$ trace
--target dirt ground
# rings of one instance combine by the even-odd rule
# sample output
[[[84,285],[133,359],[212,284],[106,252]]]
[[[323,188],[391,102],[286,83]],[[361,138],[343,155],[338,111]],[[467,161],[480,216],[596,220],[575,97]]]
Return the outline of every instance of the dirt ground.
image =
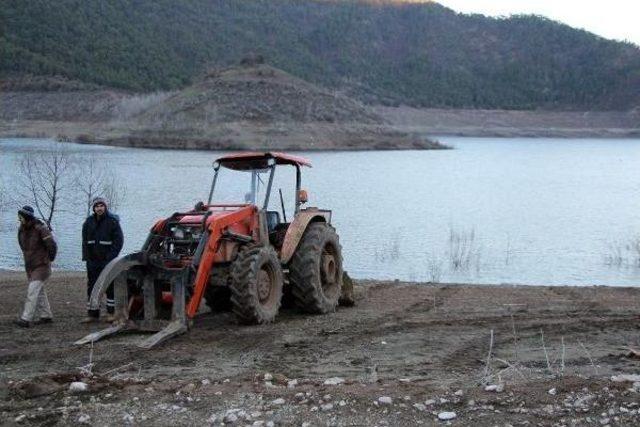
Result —
[[[134,347],[142,335],[122,335],[84,347],[74,347],[71,342],[98,328],[78,323],[84,317],[84,280],[81,273],[56,273],[47,288],[55,318],[54,323],[21,330],[11,323],[19,311],[26,289],[22,273],[0,273],[0,425],[45,425],[89,424],[94,425],[283,425],[312,426],[437,425],[640,425],[640,378],[617,377],[622,374],[640,374],[640,359],[631,357],[630,348],[639,348],[640,289],[604,287],[528,287],[421,284],[363,281],[356,284],[357,306],[321,316],[310,316],[291,311],[284,311],[273,325],[237,326],[231,314],[199,314],[191,331],[148,352]],[[73,380],[88,384],[86,392],[70,392]],[[438,421],[451,413],[456,415],[451,421]]]

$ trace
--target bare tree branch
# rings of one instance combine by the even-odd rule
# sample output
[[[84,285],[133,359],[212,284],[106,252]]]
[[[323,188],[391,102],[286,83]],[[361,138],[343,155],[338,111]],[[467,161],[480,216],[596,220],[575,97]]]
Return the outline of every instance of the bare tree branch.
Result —
[[[87,215],[91,215],[91,208],[92,200],[98,196],[102,196],[108,200],[110,210],[116,210],[119,205],[125,197],[125,187],[121,185],[120,179],[113,171],[108,169],[104,164],[94,157],[90,157],[77,164],[76,173],[72,183],[73,188],[81,199],[79,202],[85,206]]]
[[[17,182],[16,199],[19,205],[33,204],[38,215],[50,229],[56,212],[61,210],[61,199],[66,191],[66,183],[69,177],[72,160],[70,155],[63,147],[53,145],[51,151],[37,152],[29,152],[23,155],[19,162],[18,172],[16,178]]]

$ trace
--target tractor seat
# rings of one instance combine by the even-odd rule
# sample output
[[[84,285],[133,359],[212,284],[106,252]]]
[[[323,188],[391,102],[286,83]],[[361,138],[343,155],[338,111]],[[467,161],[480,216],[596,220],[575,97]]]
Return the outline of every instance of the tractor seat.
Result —
[[[279,249],[281,248],[283,244],[285,239],[286,233],[290,224],[291,223],[279,223],[272,232],[269,233],[269,240],[271,244],[275,247]]]
[[[276,227],[280,222],[279,212],[275,211],[266,211],[266,217],[268,232],[271,233],[275,230]]]

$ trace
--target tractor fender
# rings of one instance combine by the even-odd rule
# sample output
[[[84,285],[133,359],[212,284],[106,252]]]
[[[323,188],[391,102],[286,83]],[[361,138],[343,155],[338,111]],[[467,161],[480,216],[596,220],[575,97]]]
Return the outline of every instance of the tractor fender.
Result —
[[[329,223],[331,219],[331,211],[309,208],[299,212],[287,229],[280,254],[281,264],[288,264],[301,240],[303,235],[306,230],[308,225],[313,222],[325,222]]]

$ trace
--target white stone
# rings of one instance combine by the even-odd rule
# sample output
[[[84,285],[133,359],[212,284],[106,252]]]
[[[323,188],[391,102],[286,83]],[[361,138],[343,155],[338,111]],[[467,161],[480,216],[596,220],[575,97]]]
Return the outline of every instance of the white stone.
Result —
[[[386,345],[388,343],[385,341],[381,341],[382,346],[383,345]]]
[[[457,390],[454,394],[456,396],[463,396],[463,394],[464,394],[462,389]]]
[[[416,409],[420,411],[424,411],[426,410],[426,406],[424,404],[418,403],[414,403],[413,406]]]
[[[17,423],[20,423],[26,419],[26,415],[24,414],[22,414],[18,416],[13,420]]]
[[[270,402],[274,405],[283,405],[285,402],[286,401],[282,398],[278,398]]]
[[[337,377],[331,377],[333,378],[329,378],[324,381],[324,385],[339,385],[343,383],[344,383],[345,380],[343,378]]]
[[[298,380],[296,379],[292,379],[294,380],[289,380],[287,383],[287,387],[290,388],[296,388],[294,387],[298,385]]]
[[[134,418],[133,415],[129,414],[125,414],[123,417],[123,421],[126,423],[132,424],[134,422]]]
[[[77,421],[80,423],[85,424],[83,423],[88,423],[91,417],[90,416],[86,414],[83,414],[79,416]]]
[[[405,383],[410,383],[411,381],[411,379],[409,378],[400,378],[399,381]]]
[[[333,404],[331,403],[326,403],[328,404],[321,405],[321,410],[324,411],[329,411],[333,409]]]
[[[347,402],[345,400],[341,400],[339,403],[339,404],[341,407],[346,406]]]
[[[274,427],[275,425],[276,424],[272,421],[267,421],[265,425],[267,426],[265,427]]]
[[[548,394],[551,395],[556,395],[557,393],[557,391],[555,387],[548,390]]]
[[[456,414],[455,412],[450,412],[444,411],[446,412],[440,412],[438,415],[438,419],[444,421],[455,419],[457,415]]]
[[[611,380],[615,382],[640,382],[640,375],[628,374],[623,374],[619,375],[615,375],[611,377]]]
[[[264,425],[264,421],[260,420],[256,420],[258,421],[254,421],[252,425],[254,427],[262,427]]]
[[[266,381],[271,381],[273,378],[272,374],[268,373],[265,373],[263,378],[265,382]]]
[[[382,404],[391,404],[393,403],[393,399],[391,397],[387,396],[380,396],[377,401]]]
[[[429,399],[424,402],[424,403],[426,406],[430,406],[435,404],[437,402],[433,399]]]
[[[503,391],[504,391],[504,384],[500,383],[502,384],[494,384],[488,385],[483,389],[486,391],[499,393]]]
[[[203,379],[202,381],[201,379],[201,384],[207,386],[205,385],[210,385],[211,381],[208,379]]]
[[[88,390],[88,386],[86,383],[82,382],[72,382],[69,387],[69,391],[70,391],[74,393],[82,393],[87,391]]]

